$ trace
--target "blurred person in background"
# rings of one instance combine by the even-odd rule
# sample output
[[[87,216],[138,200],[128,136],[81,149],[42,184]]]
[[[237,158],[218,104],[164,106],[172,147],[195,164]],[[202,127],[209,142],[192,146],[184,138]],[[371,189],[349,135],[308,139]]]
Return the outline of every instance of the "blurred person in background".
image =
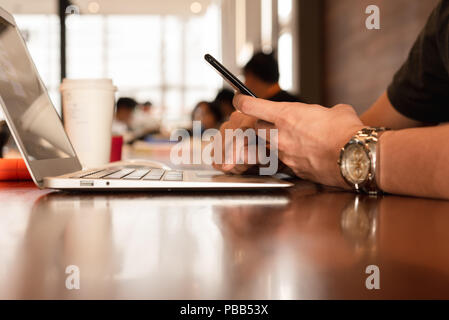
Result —
[[[192,121],[201,121],[202,131],[213,128],[218,128],[223,121],[223,117],[219,106],[214,102],[200,101],[195,107],[192,112]]]
[[[125,125],[128,130],[130,130],[133,117],[133,114],[137,106],[137,102],[133,99],[128,97],[121,97],[123,98],[119,98],[116,104],[116,109],[115,120],[121,124]]]
[[[12,136],[8,126],[5,120],[0,120],[0,158],[20,158],[21,156],[20,151],[19,151],[15,142]]]
[[[150,112],[153,105],[150,101],[148,101],[144,102],[142,105],[141,103],[141,108],[144,112],[148,112],[148,113]]]
[[[134,137],[131,131],[131,127],[132,123],[133,115],[137,105],[137,103],[134,99],[126,97],[122,97],[117,100],[116,107],[116,111],[112,126],[112,134],[115,135],[123,136],[125,141],[127,142]]]
[[[214,102],[219,108],[223,117],[223,121],[227,121],[232,113],[236,110],[233,105],[232,103],[234,96],[234,91],[231,90],[226,88],[222,88],[218,93],[214,101]]]
[[[280,73],[279,72],[278,62],[275,57],[273,52],[269,54],[261,52],[257,52],[253,56],[245,66],[244,65],[243,71],[245,79],[245,84],[258,98],[280,102],[303,102],[300,98],[286,91],[282,90],[279,84]]]
[[[10,133],[8,127],[5,120],[0,120],[0,158],[3,157],[3,149],[6,144],[7,144],[10,137]]]
[[[137,140],[143,139],[147,136],[153,134],[159,133],[160,127],[160,119],[157,118],[153,111],[153,104],[149,101],[147,101],[138,105],[134,111],[132,115],[131,128]]]

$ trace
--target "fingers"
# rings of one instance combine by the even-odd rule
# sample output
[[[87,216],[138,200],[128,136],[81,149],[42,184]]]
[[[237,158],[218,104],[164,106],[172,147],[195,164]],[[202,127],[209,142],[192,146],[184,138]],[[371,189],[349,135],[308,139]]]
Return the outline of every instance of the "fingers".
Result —
[[[267,143],[270,143],[271,134],[271,130],[277,130],[277,127],[273,124],[269,122],[262,120],[258,120],[255,124],[256,133],[263,139],[267,141]],[[263,135],[261,136],[262,133],[258,130],[265,130],[265,135]]]
[[[277,129],[275,125],[273,123],[262,120],[257,120],[257,122],[255,124],[255,130],[264,129],[268,131],[273,129]]]
[[[231,116],[229,121],[224,123],[220,128],[221,142],[220,150],[221,154],[221,163],[215,163],[215,157],[213,160],[213,167],[217,170],[232,173],[239,174],[246,171],[254,165],[252,164],[248,164],[248,160],[245,155],[249,144],[245,140],[242,150],[236,150],[236,144],[233,139],[226,139],[226,130],[229,129],[233,130],[240,129],[243,131],[250,128],[254,128],[255,123],[257,119],[244,114],[240,112],[234,112]],[[228,159],[225,157],[231,154],[225,150],[232,150],[232,158]]]
[[[271,123],[276,123],[279,118],[286,115],[287,111],[291,108],[293,104],[289,103],[279,102],[274,102],[262,99],[255,98],[240,94],[234,96],[233,103],[237,110],[239,110],[245,114],[264,120]],[[307,106],[306,104],[298,103],[294,103],[295,107]]]
[[[270,122],[274,123],[278,115],[279,109],[279,103],[272,102],[265,100],[251,97],[239,94],[235,95],[233,100],[233,104],[237,109],[245,114]]]
[[[237,139],[229,139],[233,141],[227,146],[228,148],[226,152],[228,158],[226,158],[222,167],[223,171],[232,173],[239,174],[247,170],[251,166],[255,164],[255,159],[250,159],[250,154],[249,148],[247,140],[241,145],[237,143]],[[230,148],[232,148],[232,152],[229,152]],[[239,145],[239,148],[236,146]]]
[[[230,173],[238,175],[242,174],[247,171],[249,171],[247,170],[253,166],[247,165],[236,165],[231,171],[230,169]]]

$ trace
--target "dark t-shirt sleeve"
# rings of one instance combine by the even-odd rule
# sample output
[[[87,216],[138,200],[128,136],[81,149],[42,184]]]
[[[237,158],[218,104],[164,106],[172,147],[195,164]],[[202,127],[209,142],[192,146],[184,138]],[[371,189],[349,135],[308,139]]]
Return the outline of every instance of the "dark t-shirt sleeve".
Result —
[[[282,90],[281,90],[274,96],[268,99],[268,100],[276,102],[304,102],[302,98],[292,94],[286,91]]]
[[[387,90],[388,97],[394,108],[402,114],[412,119],[425,122],[445,122],[449,121],[449,0],[442,0],[434,10],[430,16],[424,28],[421,32],[413,46],[406,61],[395,75]]]

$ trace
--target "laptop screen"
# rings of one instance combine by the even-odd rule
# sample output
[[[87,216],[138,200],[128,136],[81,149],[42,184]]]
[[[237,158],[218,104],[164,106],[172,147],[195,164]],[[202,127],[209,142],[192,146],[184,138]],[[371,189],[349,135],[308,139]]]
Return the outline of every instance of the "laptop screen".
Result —
[[[43,86],[16,27],[0,17],[0,95],[3,100],[6,113],[13,125],[17,136],[21,141],[28,161],[68,158],[75,157],[75,153],[64,130],[59,117],[49,98],[46,90]]]

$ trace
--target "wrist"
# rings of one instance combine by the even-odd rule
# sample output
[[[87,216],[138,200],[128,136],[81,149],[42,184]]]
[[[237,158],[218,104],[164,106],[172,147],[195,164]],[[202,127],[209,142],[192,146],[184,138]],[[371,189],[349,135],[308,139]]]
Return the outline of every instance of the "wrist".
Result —
[[[394,131],[384,131],[380,136],[378,140],[378,144],[377,148],[378,150],[377,159],[376,178],[376,182],[379,189],[385,191],[385,184],[386,176],[387,178],[384,168],[386,167],[384,162],[388,159],[385,155],[385,147],[386,143],[393,133],[394,135]]]

